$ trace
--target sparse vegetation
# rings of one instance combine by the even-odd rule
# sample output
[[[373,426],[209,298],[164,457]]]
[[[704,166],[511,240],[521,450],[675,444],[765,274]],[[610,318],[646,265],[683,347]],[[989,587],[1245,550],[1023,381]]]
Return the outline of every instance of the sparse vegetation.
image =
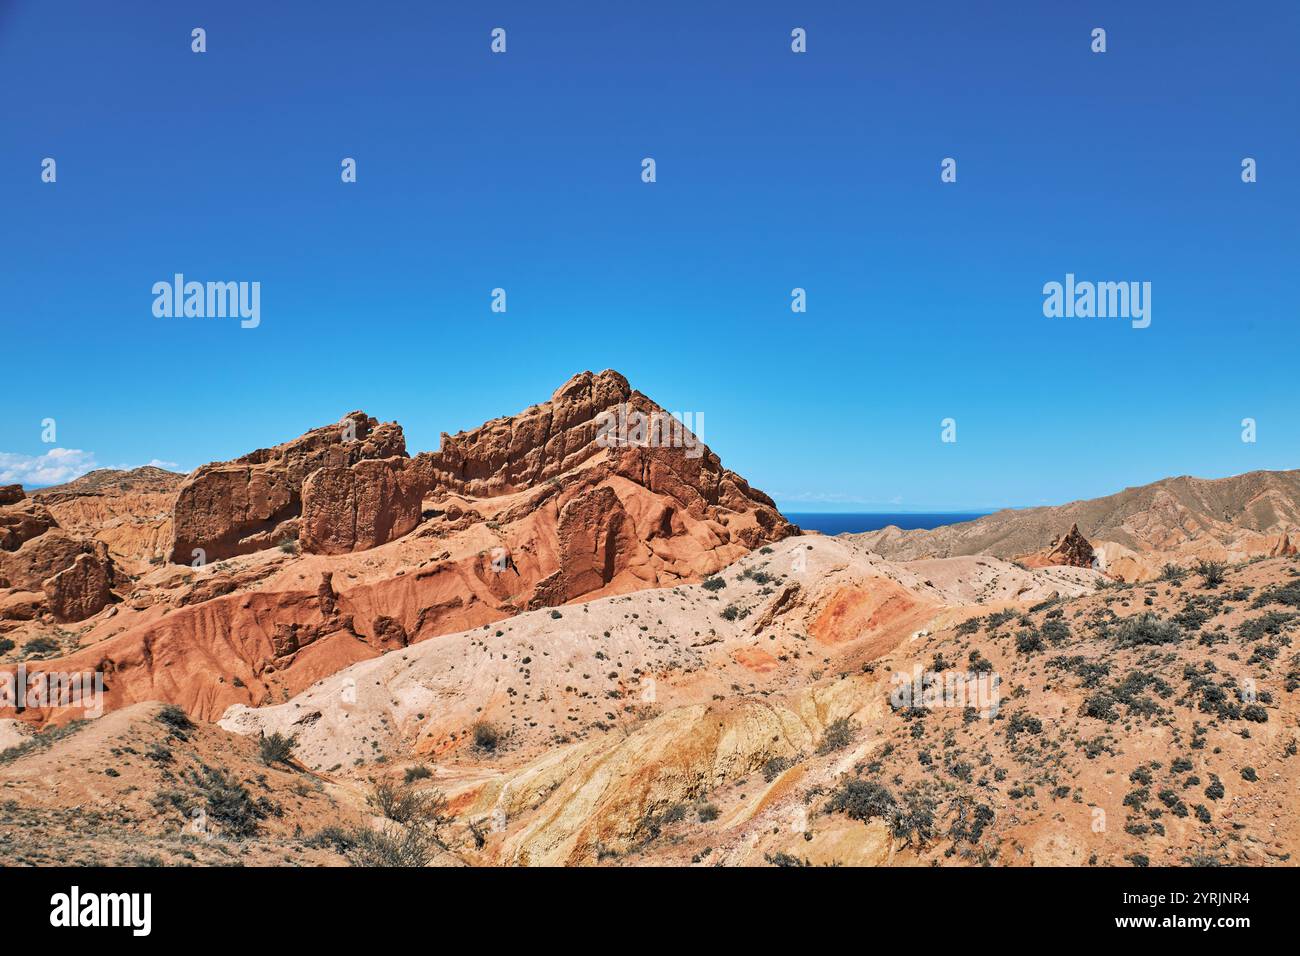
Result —
[[[851,743],[859,728],[857,724],[848,718],[839,718],[830,723],[825,729],[817,747],[817,754],[824,755],[845,748]]]
[[[496,751],[501,744],[502,734],[495,725],[485,721],[478,721],[471,728],[471,734],[474,748],[480,751],[491,753]]]
[[[268,765],[279,763],[287,763],[291,760],[293,748],[298,744],[296,735],[285,736],[278,732],[268,735],[263,734],[259,740],[259,755],[262,762]]]

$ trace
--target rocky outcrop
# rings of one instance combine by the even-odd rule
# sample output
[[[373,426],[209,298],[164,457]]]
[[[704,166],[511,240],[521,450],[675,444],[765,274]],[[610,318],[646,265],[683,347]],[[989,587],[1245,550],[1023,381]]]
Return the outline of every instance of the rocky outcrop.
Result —
[[[204,465],[188,477],[178,490],[173,513],[173,537],[169,560],[190,564],[197,557],[210,562],[258,550],[278,544],[284,523],[298,517],[302,509],[301,488],[308,475],[323,467],[346,468],[362,460],[407,455],[401,427],[395,423],[380,423],[359,411],[351,413],[338,423],[315,429],[290,442],[254,452],[229,462]]]
[[[0,507],[0,551],[16,551],[23,543],[44,533],[51,528],[57,527],[57,523],[45,506],[31,499],[21,497],[21,486],[12,486],[18,487],[20,497],[15,498],[10,494],[11,503]]]
[[[384,459],[366,459],[349,466],[325,466],[308,476],[302,487],[301,545],[305,551],[324,554],[339,554],[373,548],[409,533],[419,523],[425,486],[421,475],[409,466],[410,459],[395,457]]]
[[[1066,534],[1053,540],[1043,559],[1044,566],[1068,566],[1084,568],[1092,568],[1095,560],[1094,550],[1091,544],[1080,532],[1077,524],[1073,524]]]
[[[107,547],[103,542],[69,533],[60,527],[43,504],[21,496],[20,487],[18,496],[7,489],[5,496],[10,503],[0,507],[0,589],[6,591],[0,604],[0,620],[31,620],[43,613],[51,614],[60,621],[80,621],[98,612],[111,601],[115,572]]]
[[[430,487],[473,497],[492,497],[532,488],[601,454],[609,445],[598,444],[601,414],[633,402],[645,409],[658,408],[630,387],[624,376],[610,370],[600,373],[582,372],[556,390],[549,401],[528,408],[517,415],[495,419],[471,431],[442,436],[440,451],[416,459],[427,470]]]
[[[79,621],[96,613],[112,601],[113,567],[109,559],[107,546],[100,542],[94,542],[92,549],[78,554],[69,566],[46,580],[42,586],[47,598],[51,612],[59,619],[67,621]]]
[[[613,490],[606,485],[576,494],[560,510],[556,531],[559,548],[559,568],[546,580],[538,584],[531,606],[547,606],[563,603],[606,586],[628,567],[637,552],[638,541],[636,527]]]
[[[700,580],[765,544],[796,532],[768,497],[722,466],[715,454],[615,372],[576,375],[543,404],[444,440],[443,449],[409,458],[398,425],[381,425],[359,413],[286,444],[199,469],[181,484],[174,507],[173,566],[141,568],[117,613],[84,636],[85,647],[112,661],[115,675],[110,707],[134,700],[165,699],[205,717],[233,702],[254,704],[304,686],[351,662],[394,648],[501,620],[524,610]],[[100,582],[84,562],[59,582],[55,594],[66,609],[93,604]],[[204,567],[188,568],[195,548],[205,550]],[[320,574],[327,575],[319,593],[302,590]],[[25,612],[30,602],[13,596],[14,613]],[[296,537],[301,550],[274,547]],[[57,570],[73,565],[74,553]]]

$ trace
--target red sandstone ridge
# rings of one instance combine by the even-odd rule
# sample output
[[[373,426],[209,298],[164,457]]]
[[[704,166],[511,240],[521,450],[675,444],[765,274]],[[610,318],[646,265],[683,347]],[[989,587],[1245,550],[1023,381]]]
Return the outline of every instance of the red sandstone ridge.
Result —
[[[345,416],[339,423],[317,428],[287,443],[249,453],[233,461],[206,465],[193,472],[178,489],[173,512],[173,538],[170,559],[187,565],[197,558],[204,562],[250,553],[298,536],[297,520],[302,510],[301,489],[306,478],[321,467],[348,467],[364,459],[406,456],[405,444],[400,425],[379,422],[358,411]]]
[[[233,703],[259,705],[293,694],[342,667],[406,644],[500,620],[529,609],[699,580],[769,542],[797,533],[766,495],[729,470],[694,436],[668,426],[655,434],[611,434],[609,424],[634,411],[660,426],[668,415],[616,372],[581,373],[562,385],[546,402],[443,439],[440,450],[407,457],[401,429],[357,413],[284,444],[198,469],[178,488],[173,515],[173,565],[148,566],[121,589],[123,602],[93,620],[79,635],[79,650],[38,668],[110,672],[107,706],[114,708],[149,699],[178,703],[200,717],[214,719]],[[96,584],[83,567],[63,588],[75,594]],[[189,567],[192,550],[204,549],[207,564]],[[29,712],[23,718],[37,723],[54,715]]]

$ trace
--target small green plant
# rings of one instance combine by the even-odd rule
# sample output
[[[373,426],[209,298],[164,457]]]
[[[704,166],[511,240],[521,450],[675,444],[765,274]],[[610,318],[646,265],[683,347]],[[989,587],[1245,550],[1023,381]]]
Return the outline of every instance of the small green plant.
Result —
[[[765,762],[762,769],[762,773],[765,781],[770,783],[792,766],[794,762],[787,757],[781,756],[771,758]]]
[[[188,740],[188,735],[196,727],[185,711],[176,705],[169,704],[162,707],[154,719],[166,728],[171,735],[183,741]]]
[[[825,755],[842,749],[851,744],[859,726],[848,718],[838,718],[830,723],[825,729],[817,748],[817,755]]]
[[[406,768],[404,779],[408,784],[421,779],[426,779],[432,777],[432,771],[427,765],[421,764]]]
[[[57,654],[61,649],[59,643],[52,638],[42,636],[30,640],[21,647],[20,656],[25,659],[41,659]]]
[[[1226,579],[1226,566],[1220,562],[1199,560],[1195,571],[1201,576],[1204,587],[1210,589],[1219,587]]]
[[[259,756],[263,763],[270,765],[277,763],[288,763],[292,756],[292,751],[298,742],[295,734],[287,737],[278,732],[276,732],[268,736],[264,734],[259,741]]]

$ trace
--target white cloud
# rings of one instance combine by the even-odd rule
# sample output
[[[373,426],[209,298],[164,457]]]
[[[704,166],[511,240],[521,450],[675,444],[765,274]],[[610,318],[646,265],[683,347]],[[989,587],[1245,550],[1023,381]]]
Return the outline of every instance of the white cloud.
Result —
[[[72,480],[98,467],[94,453],[76,449],[54,448],[40,456],[33,456],[0,452],[0,484],[20,483],[27,487],[34,487],[59,484]]]
[[[105,465],[99,463],[94,453],[77,449],[54,448],[43,455],[37,456],[0,452],[0,484],[20,483],[27,488],[34,488],[65,483],[99,468],[129,471],[141,466],[126,463]],[[148,465],[172,471],[182,471],[178,463],[154,458]]]

